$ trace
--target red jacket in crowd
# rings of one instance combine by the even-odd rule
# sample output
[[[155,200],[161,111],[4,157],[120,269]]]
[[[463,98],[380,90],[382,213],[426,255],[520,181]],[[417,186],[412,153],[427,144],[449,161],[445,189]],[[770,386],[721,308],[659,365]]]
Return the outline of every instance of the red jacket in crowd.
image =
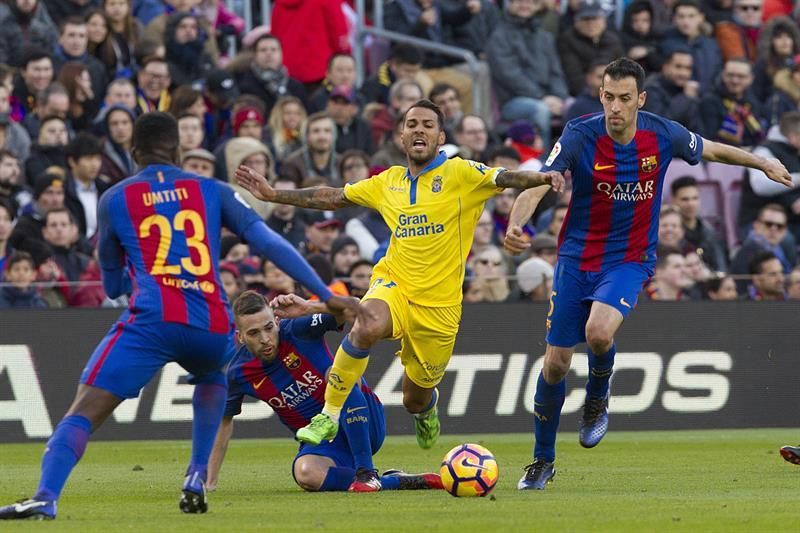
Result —
[[[342,10],[342,0],[275,0],[271,18],[272,33],[280,40],[283,50],[284,65],[288,68],[289,76],[305,83],[318,82],[325,78],[328,59],[335,53],[350,53],[346,19]]]

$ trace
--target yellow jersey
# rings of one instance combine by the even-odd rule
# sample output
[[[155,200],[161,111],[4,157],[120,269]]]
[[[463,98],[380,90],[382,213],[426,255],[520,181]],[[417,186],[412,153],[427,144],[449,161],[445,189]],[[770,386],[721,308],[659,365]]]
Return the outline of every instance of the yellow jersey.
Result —
[[[459,158],[447,159],[445,152],[441,152],[415,178],[406,167],[394,166],[371,178],[345,186],[344,196],[350,202],[377,210],[391,230],[392,234],[386,255],[376,266],[376,272],[382,272],[399,286],[410,302],[427,307],[443,307],[457,305],[462,301],[462,286],[465,274],[465,262],[473,241],[473,233],[486,201],[502,189],[496,186],[495,179],[502,168],[490,168],[480,163]]]

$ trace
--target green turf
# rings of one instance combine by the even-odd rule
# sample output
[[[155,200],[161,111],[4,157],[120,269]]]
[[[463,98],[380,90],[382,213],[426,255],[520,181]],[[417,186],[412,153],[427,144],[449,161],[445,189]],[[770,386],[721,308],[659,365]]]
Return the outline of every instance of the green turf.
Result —
[[[530,454],[530,435],[445,436],[431,451],[420,451],[412,437],[390,437],[375,461],[379,468],[398,467],[409,470],[433,470],[449,447],[466,440],[484,444],[496,454],[502,472],[493,499],[456,499],[442,492],[387,492],[376,494],[304,494],[293,483],[289,469],[295,447],[289,440],[233,440],[223,469],[218,490],[210,495],[210,512],[205,515],[182,515],[177,507],[182,471],[188,456],[188,442],[158,442],[92,443],[69,483],[61,501],[58,519],[52,523],[13,523],[13,530],[82,531],[279,531],[296,530],[387,531],[636,531],[800,531],[799,497],[800,468],[784,462],[777,453],[779,445],[800,441],[800,430],[760,430],[660,432],[611,432],[600,446],[590,451],[579,448],[575,434],[560,434],[558,472],[555,482],[542,492],[520,492],[514,487]],[[41,445],[0,445],[0,503],[9,503],[32,492],[36,482]],[[0,531],[7,531],[12,524],[0,522]]]

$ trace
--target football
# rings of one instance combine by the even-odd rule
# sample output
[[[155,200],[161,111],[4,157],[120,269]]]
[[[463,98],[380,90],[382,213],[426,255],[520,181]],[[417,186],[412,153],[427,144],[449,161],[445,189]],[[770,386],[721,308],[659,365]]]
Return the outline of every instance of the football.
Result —
[[[484,447],[477,444],[465,443],[455,447],[446,454],[441,464],[440,475],[445,490],[455,497],[485,496],[490,493],[497,483],[499,476],[499,470],[497,462],[492,453]]]

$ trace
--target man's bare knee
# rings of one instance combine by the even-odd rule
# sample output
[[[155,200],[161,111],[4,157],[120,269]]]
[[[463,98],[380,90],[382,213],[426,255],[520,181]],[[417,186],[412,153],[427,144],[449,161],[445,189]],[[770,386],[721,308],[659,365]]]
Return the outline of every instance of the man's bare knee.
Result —
[[[572,356],[573,352],[573,348],[565,348],[548,346],[544,361],[543,369],[542,371],[546,382],[552,385],[558,383],[565,378],[570,369]]]
[[[592,323],[586,325],[586,336],[588,345],[594,354],[599,355],[605,354],[611,347],[613,343],[613,335],[609,328],[601,324],[590,324]]]
[[[294,476],[297,483],[302,489],[311,492],[319,491],[324,481],[325,474],[321,472],[318,466],[304,461],[298,461],[295,465],[294,472]]]

